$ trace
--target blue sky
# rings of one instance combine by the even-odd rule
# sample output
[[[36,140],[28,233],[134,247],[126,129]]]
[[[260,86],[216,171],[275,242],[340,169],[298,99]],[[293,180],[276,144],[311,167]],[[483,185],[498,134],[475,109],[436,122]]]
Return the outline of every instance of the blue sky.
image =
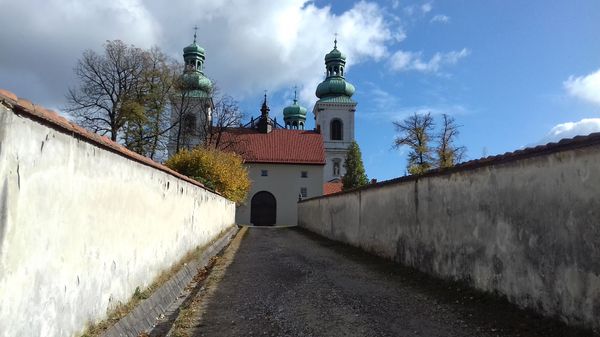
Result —
[[[385,180],[405,174],[405,151],[391,149],[395,133],[392,123],[412,113],[429,111],[437,117],[442,113],[452,114],[462,126],[458,142],[467,147],[469,160],[575,135],[600,130],[600,0],[563,1],[471,0],[437,1],[386,1],[226,0],[195,0],[166,4],[160,1],[125,0],[121,1],[91,0],[84,5],[65,0],[42,3],[30,0],[3,3],[4,10],[0,15],[4,28],[0,33],[4,47],[0,55],[0,86],[38,103],[60,110],[68,87],[75,85],[71,70],[85,49],[101,50],[103,41],[117,38],[140,47],[159,46],[174,58],[181,59],[181,48],[190,43],[194,25],[200,26],[198,42],[207,50],[206,73],[218,83],[222,90],[234,96],[248,116],[257,114],[264,89],[268,90],[272,112],[282,121],[281,110],[292,100],[294,84],[300,87],[300,102],[311,111],[316,86],[323,77],[323,56],[332,49],[333,33],[339,32],[339,47],[348,57],[347,80],[356,86],[356,134],[369,177]],[[309,129],[315,125],[309,112]]]
[[[558,124],[580,121],[585,118],[600,118],[600,105],[591,103],[569,94],[564,83],[571,77],[585,76],[600,69],[600,1],[462,1],[416,2],[400,2],[396,9],[391,2],[380,2],[389,17],[397,16],[406,37],[401,41],[389,44],[390,53],[399,50],[420,54],[423,63],[432,59],[435,54],[466,50],[465,56],[451,64],[442,64],[437,70],[395,69],[385,60],[369,60],[352,66],[347,72],[347,79],[356,86],[355,100],[359,103],[356,115],[356,137],[362,150],[368,176],[382,180],[405,174],[405,151],[391,149],[395,133],[392,123],[415,111],[430,111],[438,117],[442,113],[452,114],[462,127],[458,142],[467,147],[469,159],[506,152],[556,139],[547,134]],[[351,5],[345,1],[333,1],[332,6],[333,12],[342,13]],[[342,40],[339,44],[342,51],[350,41]],[[327,2],[316,2],[323,6]]]

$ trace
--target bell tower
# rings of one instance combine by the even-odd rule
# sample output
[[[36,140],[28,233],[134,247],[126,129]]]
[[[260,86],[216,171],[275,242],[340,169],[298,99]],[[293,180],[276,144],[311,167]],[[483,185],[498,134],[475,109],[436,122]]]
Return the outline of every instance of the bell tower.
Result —
[[[170,157],[182,149],[190,149],[197,146],[203,142],[212,122],[212,111],[214,107],[212,99],[213,84],[204,74],[205,51],[201,46],[196,43],[196,33],[195,31],[193,43],[183,48],[183,56],[185,67],[178,83],[178,93],[171,102],[172,106],[172,110],[171,121],[175,127],[170,130],[168,150]]]
[[[307,110],[306,108],[299,105],[297,97],[297,88],[294,91],[294,97],[293,104],[284,108],[283,111],[285,127],[291,129],[297,129],[304,130]]]
[[[319,99],[315,104],[313,111],[315,118],[317,131],[321,133],[324,142],[326,162],[324,170],[324,182],[339,181],[345,173],[344,162],[348,148],[354,140],[354,117],[357,103],[351,98],[355,91],[354,86],[345,80],[346,56],[337,49],[337,37],[334,41],[334,48],[325,57],[326,79],[319,84],[316,90],[316,95]]]

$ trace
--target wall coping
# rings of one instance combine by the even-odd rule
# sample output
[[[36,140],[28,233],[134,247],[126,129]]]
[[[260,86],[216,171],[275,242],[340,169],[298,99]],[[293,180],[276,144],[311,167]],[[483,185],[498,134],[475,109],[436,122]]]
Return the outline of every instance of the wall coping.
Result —
[[[321,196],[313,197],[301,200],[299,203],[340,195],[352,193],[378,187],[403,183],[436,176],[448,176],[455,173],[460,172],[527,159],[540,156],[576,149],[594,146],[600,146],[600,131],[586,136],[578,136],[571,138],[566,138],[559,141],[533,147],[526,148],[493,156],[489,156],[460,163],[450,168],[438,168],[426,171],[425,174],[404,176],[348,190]]]
[[[201,183],[177,172],[147,157],[143,156],[128,149],[122,145],[109,139],[108,137],[97,134],[87,130],[75,123],[61,116],[56,112],[39,105],[35,104],[28,100],[17,96],[13,93],[6,90],[0,89],[0,104],[13,111],[15,114],[29,118],[58,131],[69,135],[103,149],[144,165],[161,171],[218,195],[223,196],[218,192],[213,190],[205,186]]]

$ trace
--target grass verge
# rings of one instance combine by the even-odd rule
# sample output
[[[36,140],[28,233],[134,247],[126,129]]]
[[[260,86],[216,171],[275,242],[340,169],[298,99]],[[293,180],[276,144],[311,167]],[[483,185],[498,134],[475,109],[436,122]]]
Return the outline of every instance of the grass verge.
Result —
[[[209,242],[190,251],[182,258],[168,269],[160,273],[147,288],[140,290],[140,287],[136,287],[135,292],[127,303],[118,303],[116,307],[108,312],[108,317],[100,322],[90,324],[79,337],[99,337],[107,330],[127,315],[142,301],[150,297],[152,293],[162,286],[172,277],[176,274],[186,265],[192,261],[201,257],[203,252],[209,247],[225,235],[234,226],[231,226],[220,232],[214,239]],[[209,266],[212,265],[214,259],[210,259]],[[202,268],[200,271],[206,270],[208,268]],[[144,337],[144,334],[140,334],[140,337]]]

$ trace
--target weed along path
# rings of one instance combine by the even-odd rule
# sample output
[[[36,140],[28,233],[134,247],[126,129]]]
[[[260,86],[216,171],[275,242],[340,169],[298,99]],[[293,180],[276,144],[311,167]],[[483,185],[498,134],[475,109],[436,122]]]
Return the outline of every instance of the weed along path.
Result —
[[[502,336],[544,336],[549,337],[594,336],[589,332],[569,328],[554,320],[542,319],[531,313],[520,310],[502,300],[473,291],[454,283],[439,281],[352,248],[321,238],[297,228],[250,228],[242,230],[218,260],[204,283],[188,304],[182,308],[170,336],[288,336],[292,337],[311,336],[417,336],[422,337],[451,336],[495,337]]]

